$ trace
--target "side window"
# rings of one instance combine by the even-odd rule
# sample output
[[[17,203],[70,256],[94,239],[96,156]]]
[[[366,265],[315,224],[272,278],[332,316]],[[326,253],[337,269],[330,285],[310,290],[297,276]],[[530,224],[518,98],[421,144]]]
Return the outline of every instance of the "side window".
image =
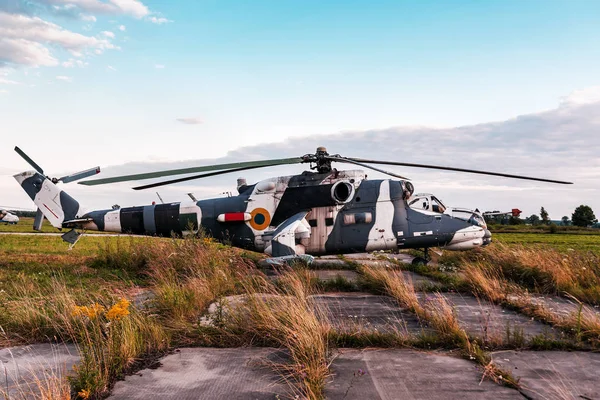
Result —
[[[346,213],[343,217],[344,225],[361,224],[368,224],[372,222],[372,213],[370,212],[361,212],[359,213]]]
[[[440,213],[442,213],[445,211],[445,207],[444,206],[437,198],[433,197],[432,198],[432,211]]]
[[[425,196],[424,196],[416,198],[409,203],[409,206],[414,209],[418,209],[429,210],[430,208],[429,209],[430,204],[429,197]]]

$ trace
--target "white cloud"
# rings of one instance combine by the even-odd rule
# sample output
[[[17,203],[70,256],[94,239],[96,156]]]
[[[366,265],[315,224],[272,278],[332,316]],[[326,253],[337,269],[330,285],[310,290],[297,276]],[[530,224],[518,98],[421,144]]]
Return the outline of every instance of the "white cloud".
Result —
[[[75,59],[71,58],[66,61],[62,62],[61,65],[66,68],[72,68],[76,66],[82,68],[88,65],[88,63],[78,59]]]
[[[126,31],[126,27],[125,25],[121,25],[117,28],[121,31]]]
[[[0,89],[0,93],[4,94],[8,94],[9,92],[8,90],[4,89]]]
[[[114,38],[115,38],[115,34],[113,32],[109,31],[102,31],[100,35],[105,37]]]
[[[176,120],[179,122],[186,124],[192,125],[201,124],[202,122],[200,119],[196,118],[177,118]]]
[[[110,42],[106,37],[100,38],[84,35],[67,30],[55,24],[36,17],[0,12],[0,63],[8,63],[32,66],[52,66],[58,64],[58,60],[52,55],[48,46],[57,46],[78,55],[87,49],[101,50],[119,48]]]
[[[72,82],[72,77],[60,75],[61,76],[56,76],[56,80],[58,80],[68,82]]]
[[[9,84],[13,85],[20,84],[20,82],[15,81],[7,79],[0,77],[0,84]]]
[[[503,209],[520,208],[527,215],[538,213],[541,206],[546,208],[554,220],[569,214],[580,204],[589,204],[596,212],[600,212],[600,160],[597,156],[600,152],[600,141],[595,137],[600,129],[600,102],[569,107],[561,107],[542,113],[523,115],[506,121],[451,128],[402,127],[346,132],[335,134],[292,138],[280,143],[259,144],[229,152],[226,157],[210,160],[192,160],[177,162],[132,163],[105,169],[106,176],[238,161],[291,157],[313,152],[317,145],[325,145],[331,153],[339,153],[345,156],[413,163],[431,164],[571,181],[575,185],[560,185],[496,177],[395,166],[379,166],[384,169],[412,178],[418,192],[433,192],[449,205],[485,209]],[[270,177],[297,173],[309,167],[305,164],[237,173],[252,182]],[[226,175],[221,178],[214,178],[214,182],[233,188],[236,176]],[[363,169],[352,165],[339,163],[334,166],[339,169]],[[366,170],[370,179],[377,179],[384,176],[373,171]],[[181,123],[195,123],[196,118],[179,118]],[[120,193],[126,202],[134,201],[125,193]],[[182,199],[186,193],[175,184],[174,189],[180,190]],[[197,181],[199,187],[212,181]],[[192,139],[199,143],[207,139],[203,138]]]
[[[173,22],[173,21],[163,17],[155,17],[153,16],[148,18],[149,21],[155,24],[163,24]]]
[[[118,70],[114,67],[110,65],[109,66],[108,64],[107,69],[111,71],[115,71]]]
[[[80,14],[80,18],[84,21],[91,22],[96,22],[97,20],[95,16],[91,15]]]
[[[97,0],[39,0],[42,2],[57,4],[65,4],[72,7],[76,7],[81,10],[89,13],[93,13],[113,15],[128,15],[139,19],[149,14],[149,9],[141,1],[135,0],[109,0],[105,2]]]
[[[588,104],[598,102],[600,102],[600,85],[596,86],[593,86],[571,92],[568,96],[563,97],[561,100],[561,106],[570,106]]]
[[[158,69],[164,69],[165,67],[165,65],[159,64],[155,64],[155,68]]]
[[[7,63],[21,65],[38,67],[39,66],[53,66],[58,65],[58,60],[50,54],[50,50],[41,44],[29,40],[21,39],[14,39],[0,38],[0,66]]]
[[[53,23],[41,19],[41,18],[0,12],[0,37],[4,39],[18,39],[27,40],[40,43],[46,43],[58,45],[66,49],[81,50],[87,47],[112,49],[116,47],[107,40],[84,35],[67,30]]]

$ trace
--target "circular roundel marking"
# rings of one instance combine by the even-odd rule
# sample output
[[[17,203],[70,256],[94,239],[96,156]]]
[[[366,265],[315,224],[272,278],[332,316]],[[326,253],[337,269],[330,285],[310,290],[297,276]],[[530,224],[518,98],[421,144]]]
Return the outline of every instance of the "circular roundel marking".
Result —
[[[257,208],[253,210],[252,209],[251,213],[250,225],[256,230],[262,230],[266,229],[269,225],[271,221],[271,217],[269,213],[266,209],[262,208]]]

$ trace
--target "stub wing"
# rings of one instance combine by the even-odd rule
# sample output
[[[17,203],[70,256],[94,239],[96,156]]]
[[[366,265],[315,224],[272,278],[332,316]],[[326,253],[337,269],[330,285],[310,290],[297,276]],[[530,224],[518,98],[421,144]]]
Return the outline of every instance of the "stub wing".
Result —
[[[272,255],[274,257],[278,257],[304,254],[304,246],[296,244],[296,240],[310,237],[310,226],[305,218],[309,211],[302,211],[285,220],[271,233],[265,234],[265,241],[270,242],[265,249],[265,253]]]

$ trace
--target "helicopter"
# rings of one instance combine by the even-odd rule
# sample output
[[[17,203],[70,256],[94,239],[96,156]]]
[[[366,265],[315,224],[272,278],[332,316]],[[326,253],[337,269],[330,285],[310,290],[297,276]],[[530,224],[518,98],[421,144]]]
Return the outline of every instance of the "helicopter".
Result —
[[[0,223],[4,223],[8,225],[12,224],[13,225],[17,224],[19,222],[19,218],[18,216],[11,213],[7,210],[3,209],[0,209]]]
[[[54,227],[71,229],[62,238],[73,245],[81,235],[76,229],[116,232],[165,237],[194,234],[201,229],[217,240],[241,248],[265,253],[274,258],[308,256],[416,249],[423,249],[423,257],[417,257],[414,263],[430,261],[429,249],[434,247],[454,251],[468,250],[488,245],[492,240],[481,211],[447,207],[432,194],[414,194],[414,187],[408,178],[379,168],[372,164],[436,169],[563,184],[570,182],[443,166],[344,157],[338,154],[330,155],[325,147],[318,147],[315,153],[299,157],[221,164],[152,172],[81,181],[78,183],[90,186],[187,174],[197,174],[134,187],[140,190],[217,175],[289,164],[309,164],[310,169],[297,175],[276,177],[249,184],[242,178],[237,179],[237,195],[203,200],[88,211],[81,208],[79,203],[56,185],[57,181],[45,176],[41,168],[16,146],[15,150],[36,170],[13,175],[18,182]],[[337,170],[332,163],[345,163],[380,172],[397,179],[368,179],[364,170]],[[65,179],[69,181],[78,180],[92,172],[84,172]]]

